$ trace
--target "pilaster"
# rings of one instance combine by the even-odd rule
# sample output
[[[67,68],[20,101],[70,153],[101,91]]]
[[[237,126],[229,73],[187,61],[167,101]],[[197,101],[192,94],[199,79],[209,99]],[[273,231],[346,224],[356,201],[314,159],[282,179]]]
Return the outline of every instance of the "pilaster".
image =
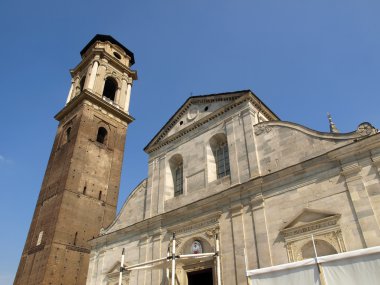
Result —
[[[258,268],[268,267],[273,265],[272,262],[270,247],[267,228],[266,222],[267,223],[265,215],[265,205],[263,196],[260,194],[251,199],[252,223],[253,225],[256,242],[255,244],[258,258]]]
[[[141,238],[139,242],[139,262],[137,263],[142,263],[147,261],[148,251],[147,249],[148,245],[149,238],[146,236],[145,236]],[[147,284],[146,281],[146,274],[147,270],[138,270],[137,277],[137,284],[141,284],[142,285]]]
[[[245,250],[244,246],[245,242],[243,222],[243,218],[242,213],[243,207],[242,205],[238,205],[231,208],[230,213],[232,228],[233,244],[234,250],[235,268],[235,272],[236,284],[246,284],[246,279],[245,272],[246,268],[245,259]]]
[[[235,185],[240,183],[238,159],[238,154],[236,142],[235,131],[234,126],[235,120],[238,120],[238,116],[234,116],[234,117],[226,121],[226,131],[228,144],[229,154],[230,166],[231,186]]]
[[[372,208],[371,203],[360,173],[361,169],[360,165],[356,162],[343,163],[341,173],[345,179],[347,188],[349,192],[355,214],[360,227],[361,232],[363,237],[364,246],[369,247],[379,245],[380,241],[380,233],[379,226],[376,220],[374,212]]]
[[[244,131],[244,135],[247,154],[249,173],[249,177],[252,178],[259,176],[260,174],[259,172],[258,161],[256,153],[254,137],[254,128],[253,128],[255,117],[255,113],[252,109],[248,109],[244,111],[241,113],[242,118]]]

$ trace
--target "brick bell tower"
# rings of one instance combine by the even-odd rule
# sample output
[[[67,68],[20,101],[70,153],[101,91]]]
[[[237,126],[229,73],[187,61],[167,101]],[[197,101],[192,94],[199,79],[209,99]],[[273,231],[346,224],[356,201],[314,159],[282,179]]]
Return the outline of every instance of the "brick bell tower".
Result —
[[[133,120],[128,111],[133,80],[137,80],[137,72],[130,69],[134,62],[134,54],[109,35],[96,35],[84,48],[81,52],[82,61],[71,71],[72,82],[65,107],[55,117],[59,124],[33,217],[14,283],[18,285],[81,285],[86,283],[90,248],[87,241],[99,235],[100,229],[108,226],[115,217],[118,198],[122,164],[127,127]]]

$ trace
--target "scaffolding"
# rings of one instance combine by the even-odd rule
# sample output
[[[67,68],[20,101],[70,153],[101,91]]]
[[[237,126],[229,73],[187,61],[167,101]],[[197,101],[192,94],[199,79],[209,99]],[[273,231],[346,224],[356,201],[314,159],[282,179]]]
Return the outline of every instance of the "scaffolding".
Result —
[[[175,285],[176,275],[176,264],[179,260],[183,261],[190,260],[207,260],[213,258],[216,262],[216,269],[217,285],[221,285],[221,271],[220,254],[220,250],[219,237],[217,233],[215,236],[215,252],[204,253],[190,254],[183,254],[177,255],[176,250],[176,236],[174,232],[171,240],[171,246],[168,247],[167,256],[162,258],[157,259],[141,263],[129,266],[124,267],[125,257],[125,250],[123,247],[121,258],[121,263],[119,277],[119,285],[123,285],[122,284],[123,273],[127,271],[137,270],[156,269],[166,269],[166,276],[168,280],[171,279],[171,281],[170,285]],[[171,263],[171,277],[170,279],[170,271],[169,269]]]

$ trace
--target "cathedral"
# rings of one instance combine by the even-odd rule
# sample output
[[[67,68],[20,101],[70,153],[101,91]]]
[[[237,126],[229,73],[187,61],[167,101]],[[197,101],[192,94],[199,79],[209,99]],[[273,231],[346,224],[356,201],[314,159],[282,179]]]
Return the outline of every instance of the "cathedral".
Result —
[[[137,79],[137,71],[130,69],[134,63],[133,53],[109,35],[96,35],[81,51],[82,61],[71,71],[72,81],[66,104],[56,116],[59,125],[14,284],[43,285],[112,285],[163,284],[194,285],[272,284],[253,280],[250,275],[286,264],[298,264],[320,256],[345,256],[351,253],[362,256],[371,256],[371,262],[380,262],[380,143],[378,130],[366,121],[349,133],[340,133],[330,118],[330,132],[319,132],[293,122],[283,121],[250,90],[195,96],[188,98],[144,148],[148,156],[148,175],[131,193],[117,216],[116,210],[125,140],[128,126],[135,119],[128,112],[133,81]]]

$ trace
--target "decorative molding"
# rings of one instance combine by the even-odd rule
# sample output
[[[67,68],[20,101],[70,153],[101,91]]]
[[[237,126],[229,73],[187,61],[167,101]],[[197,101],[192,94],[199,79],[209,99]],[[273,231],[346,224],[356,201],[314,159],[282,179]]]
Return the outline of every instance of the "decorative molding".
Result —
[[[371,124],[367,122],[362,122],[358,127],[356,131],[360,136],[367,136],[375,134],[379,131],[371,125]]]
[[[327,233],[314,235],[315,242],[318,244],[319,241],[324,241],[333,248],[338,253],[345,252],[346,250],[343,240],[342,233],[340,229],[339,230],[333,231]],[[302,250],[305,245],[311,241],[311,237],[310,236],[300,240],[291,242],[286,244],[289,260],[289,262],[302,261],[304,258],[302,254]]]
[[[341,174],[345,176],[346,177],[351,176],[356,174],[357,175],[361,170],[362,169],[360,165],[356,162],[352,163],[350,163],[344,164],[342,165],[342,169]]]
[[[309,236],[314,233],[322,230],[329,229],[330,229],[337,226],[337,223],[341,215],[340,214],[336,214],[336,215],[322,219],[317,220],[303,225],[289,228],[286,228],[280,231],[286,240],[289,238],[296,238],[300,236]]]
[[[175,231],[173,228],[167,231],[171,232],[174,232],[179,236],[193,233],[201,229],[207,229],[218,224],[219,222],[219,217],[215,217],[208,220],[207,220],[194,224],[183,227],[181,227]]]
[[[258,124],[259,125],[255,125],[254,128],[255,131],[254,132],[256,136],[258,136],[264,133],[268,133],[272,131],[272,128],[270,126],[266,125]]]
[[[260,194],[256,196],[251,199],[251,204],[252,210],[257,210],[255,209],[263,208],[264,206],[264,199],[262,194]]]
[[[303,253],[302,251],[304,246],[311,241],[313,236],[315,241],[324,241],[333,248],[337,253],[346,251],[341,230],[338,224],[338,221],[341,216],[340,214],[334,214],[326,213],[316,210],[304,209],[289,225],[279,232],[284,238],[288,256],[289,262],[299,261],[304,259]],[[313,215],[317,214],[322,215],[330,215],[330,216],[302,224],[298,226],[290,226],[293,224],[303,220],[305,216],[309,214]]]

